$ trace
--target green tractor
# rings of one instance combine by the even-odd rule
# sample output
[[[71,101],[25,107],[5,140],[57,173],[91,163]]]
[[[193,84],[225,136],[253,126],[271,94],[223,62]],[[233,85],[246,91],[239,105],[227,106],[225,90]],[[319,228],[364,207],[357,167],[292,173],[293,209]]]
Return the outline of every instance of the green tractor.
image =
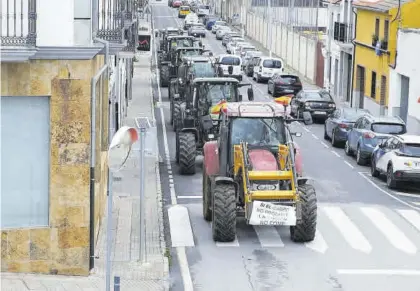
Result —
[[[169,38],[173,36],[182,36],[183,34],[183,30],[178,28],[170,27],[161,30],[157,29],[155,31],[155,37],[160,37],[159,43],[158,60],[158,65],[159,69],[160,67],[161,60],[165,60],[168,49]]]
[[[220,109],[223,103],[228,102],[242,102],[242,96],[239,89],[244,86],[250,86],[247,91],[248,101],[253,101],[254,97],[253,89],[251,84],[240,83],[237,79],[231,78],[224,78],[214,77],[210,78],[196,78],[185,87],[185,101],[176,104],[180,110],[174,111],[173,122],[176,123],[176,161],[179,166],[181,175],[190,175],[195,174],[196,170],[195,160],[197,155],[202,155],[203,147],[206,142],[217,138],[219,117]]]

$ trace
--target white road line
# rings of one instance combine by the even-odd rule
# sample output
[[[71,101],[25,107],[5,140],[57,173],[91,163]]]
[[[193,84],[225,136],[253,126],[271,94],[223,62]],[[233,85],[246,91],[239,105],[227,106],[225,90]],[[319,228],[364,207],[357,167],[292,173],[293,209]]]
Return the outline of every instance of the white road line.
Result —
[[[382,193],[387,195],[393,199],[409,207],[417,210],[420,211],[420,207],[418,207],[414,206],[409,203],[402,200],[392,194],[389,193],[376,184],[365,175],[367,173],[365,172],[358,172],[362,177]]]
[[[409,222],[419,231],[420,231],[420,213],[414,210],[405,209],[397,210],[397,212],[402,216]]]
[[[416,246],[406,237],[404,233],[400,230],[379,210],[375,208],[371,207],[362,207],[361,210],[372,222],[383,234],[389,241],[393,246],[400,250],[409,254],[416,254],[417,250]]]
[[[306,132],[310,132],[310,131],[306,126],[302,126],[302,127]]]
[[[305,245],[306,247],[315,251],[323,254],[327,251],[328,247],[328,246],[322,235],[319,231],[317,228],[315,238],[313,241],[305,243]]]
[[[413,194],[401,192],[395,192],[394,190],[394,192],[396,195],[408,197],[420,199],[420,194]]]
[[[324,147],[328,149],[329,147],[326,143],[322,142],[321,143]]]
[[[341,157],[336,151],[332,150],[330,151],[335,155],[340,158]]]
[[[354,169],[354,166],[349,163],[348,161],[344,161],[344,163],[348,165],[350,168]]]
[[[253,227],[258,237],[262,247],[284,247],[284,243],[283,243],[279,234],[275,228],[276,227],[270,226],[263,226],[257,225]]]
[[[216,242],[216,246],[219,247],[238,247],[240,246],[239,242],[236,237],[235,240],[232,242]]]
[[[312,134],[312,137],[317,140],[319,140],[319,138],[314,134]]]
[[[202,196],[190,196],[186,195],[188,196],[177,196],[178,199],[202,199]]]
[[[168,218],[170,226],[170,233],[171,237],[172,247],[194,247],[194,240],[192,231],[190,223],[190,219],[189,215],[188,210],[185,206],[177,205],[173,205],[168,210]]]
[[[401,276],[420,276],[420,270],[414,270],[406,269],[408,270],[388,269],[340,269],[336,270],[337,273],[343,275],[383,275],[390,276],[394,275]]]
[[[193,291],[194,289],[190,271],[188,261],[186,254],[185,247],[177,247],[176,250],[181,275],[185,291]],[[162,131],[164,146],[165,155],[169,160],[170,155],[167,136],[166,129],[163,107],[161,105],[160,110]],[[157,68],[157,77],[156,75],[159,102],[162,102],[162,98],[160,84],[160,78],[159,69]],[[172,205],[177,205],[177,200],[176,195],[174,187],[170,187],[170,191],[171,201]],[[155,39],[154,34],[152,34],[152,52],[154,49],[155,59],[155,65],[157,66],[158,62],[157,56],[157,52],[156,48],[154,48],[156,40]],[[172,169],[170,163],[167,166],[168,171]],[[192,233],[191,224],[189,220],[187,222]],[[153,30],[155,27],[155,22],[153,18],[153,26]]]
[[[322,208],[331,221],[337,228],[341,233],[342,235],[352,248],[361,251],[365,253],[371,253],[372,249],[371,245],[362,233],[344,212],[341,208],[334,206],[327,206]]]
[[[420,206],[420,202],[410,202],[415,205]]]

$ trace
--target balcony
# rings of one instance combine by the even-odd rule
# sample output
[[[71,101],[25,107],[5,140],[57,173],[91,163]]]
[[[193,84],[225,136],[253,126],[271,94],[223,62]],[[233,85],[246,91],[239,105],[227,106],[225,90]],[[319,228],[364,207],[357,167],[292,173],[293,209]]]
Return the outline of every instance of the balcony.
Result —
[[[134,0],[99,0],[98,19],[96,34],[96,37],[110,42],[110,54],[115,55],[123,51],[126,53],[133,53],[133,57],[135,51],[136,25],[137,19],[136,21],[135,5]]]
[[[36,53],[36,20],[37,16],[36,5],[36,0],[1,0],[1,56],[2,62],[13,61],[24,61]]]
[[[352,46],[352,29],[351,25],[344,23],[338,22],[334,22],[334,27],[333,36],[334,40],[338,42],[338,45],[345,49],[350,49]]]

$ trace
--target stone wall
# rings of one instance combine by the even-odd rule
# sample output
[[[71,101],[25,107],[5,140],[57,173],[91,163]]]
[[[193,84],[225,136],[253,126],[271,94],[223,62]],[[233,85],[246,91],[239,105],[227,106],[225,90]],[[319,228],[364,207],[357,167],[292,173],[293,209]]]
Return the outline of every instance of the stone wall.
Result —
[[[50,114],[51,118],[50,139],[50,177],[49,198],[50,204],[49,227],[26,229],[3,229],[1,233],[1,272],[19,272],[76,275],[87,275],[89,271],[89,239],[90,193],[89,189],[91,105],[91,79],[104,63],[103,56],[98,56],[91,60],[38,60],[25,63],[1,63],[1,96],[50,96]],[[97,162],[95,170],[95,232],[98,233],[98,227],[104,212],[107,183],[107,175],[106,154],[108,139],[108,79],[98,84],[97,90],[103,89],[104,94],[98,94],[96,128]]]

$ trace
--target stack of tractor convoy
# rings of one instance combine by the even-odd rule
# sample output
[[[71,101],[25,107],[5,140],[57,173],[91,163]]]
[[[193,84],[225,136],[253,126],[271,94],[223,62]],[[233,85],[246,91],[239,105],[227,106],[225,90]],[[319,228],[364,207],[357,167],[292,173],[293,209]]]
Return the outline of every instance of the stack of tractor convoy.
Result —
[[[191,175],[196,173],[196,155],[203,155],[203,215],[205,220],[211,222],[213,240],[220,242],[233,242],[236,238],[236,225],[237,217],[244,217],[247,223],[253,225],[286,225],[290,227],[291,239],[296,242],[307,242],[315,239],[317,216],[317,201],[315,189],[302,174],[301,165],[297,165],[295,161],[301,161],[299,149],[293,139],[294,134],[289,127],[292,122],[313,123],[310,115],[304,114],[303,119],[293,119],[288,113],[288,104],[278,104],[274,102],[254,102],[254,95],[252,85],[242,83],[231,77],[220,77],[218,63],[214,61],[212,53],[205,50],[200,40],[184,34],[178,27],[155,31],[155,37],[159,39],[158,64],[161,87],[167,87],[170,104],[170,122],[176,134],[176,161],[182,175]],[[276,124],[276,129],[286,142],[279,144],[253,144],[243,141],[232,145],[232,139],[235,135],[232,125],[239,119],[258,119],[272,129],[269,124]],[[250,86],[247,90],[248,101],[244,101],[239,89],[244,86]],[[197,68],[203,65],[210,69],[197,75]],[[233,68],[229,66],[228,71],[232,75]]]

